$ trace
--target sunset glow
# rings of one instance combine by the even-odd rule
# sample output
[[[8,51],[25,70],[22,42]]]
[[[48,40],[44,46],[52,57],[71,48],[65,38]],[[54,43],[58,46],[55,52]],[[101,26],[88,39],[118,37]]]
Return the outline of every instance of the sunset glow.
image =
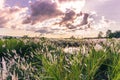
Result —
[[[93,36],[97,36],[97,35],[99,31],[103,31],[105,33],[108,29],[112,29],[113,31],[120,30],[120,27],[118,27],[120,24],[120,11],[117,9],[120,9],[120,5],[117,3],[120,3],[120,1],[118,0],[113,1],[113,0],[69,0],[0,0],[0,35],[14,35],[18,36],[19,35],[23,36],[25,34],[23,33],[18,33],[19,31],[23,32],[22,31],[31,33],[34,35],[33,33],[35,33],[35,35],[44,35],[48,37],[48,35],[50,35],[49,37],[58,36],[67,37],[64,35],[66,35],[73,36],[71,35],[77,36],[84,37],[92,35]],[[10,32],[10,30],[16,31],[14,33]]]

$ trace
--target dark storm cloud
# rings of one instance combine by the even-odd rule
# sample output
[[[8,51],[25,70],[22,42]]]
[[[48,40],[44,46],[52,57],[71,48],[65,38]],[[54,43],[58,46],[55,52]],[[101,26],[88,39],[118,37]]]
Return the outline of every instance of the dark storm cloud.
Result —
[[[48,19],[53,18],[62,14],[62,12],[57,9],[57,4],[52,2],[50,1],[52,0],[39,0],[31,4],[31,14],[29,18],[28,16],[27,20],[26,18],[24,22],[23,20],[23,23],[27,23],[32,22],[34,25],[35,22],[39,22],[40,21],[41,22]]]

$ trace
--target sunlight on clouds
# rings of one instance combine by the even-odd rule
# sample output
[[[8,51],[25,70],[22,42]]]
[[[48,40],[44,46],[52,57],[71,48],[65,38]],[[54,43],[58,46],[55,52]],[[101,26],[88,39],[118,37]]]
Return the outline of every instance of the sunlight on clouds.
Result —
[[[87,2],[91,2],[91,5],[89,5],[94,7],[98,4],[102,6],[104,2],[110,1],[111,0],[90,0],[92,1],[84,0],[37,0],[33,2],[32,0],[28,0],[29,7],[11,6],[12,7],[7,6],[6,8],[5,3],[6,5],[5,0],[0,0],[0,28],[5,28],[10,30],[5,34],[16,35],[22,35],[27,34],[36,35],[41,34],[47,37],[69,37],[73,35],[77,37],[88,37],[97,36],[98,33],[101,29],[103,32],[105,31],[111,26],[116,24],[116,22],[108,19],[105,17],[100,15],[96,10],[94,12],[94,9],[89,10],[89,8],[85,10],[84,11],[84,7]],[[16,31],[16,34],[12,32],[10,32],[11,30]],[[26,30],[26,34],[25,32]],[[93,4],[92,2],[93,1]],[[98,3],[99,2],[101,3]]]
[[[68,1],[62,2],[58,2],[58,9],[59,9],[65,13],[66,11],[66,9],[71,9],[75,11],[76,13],[80,13],[80,12],[84,6],[85,4],[85,0],[75,0],[73,1]]]
[[[4,2],[5,4],[5,0],[0,0],[0,9],[3,9],[5,5]]]

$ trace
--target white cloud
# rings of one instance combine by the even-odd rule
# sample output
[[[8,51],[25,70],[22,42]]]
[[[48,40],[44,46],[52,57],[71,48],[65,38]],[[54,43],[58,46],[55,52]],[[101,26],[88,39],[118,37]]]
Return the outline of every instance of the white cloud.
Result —
[[[4,9],[3,8],[5,5],[5,0],[0,0],[0,9]]]

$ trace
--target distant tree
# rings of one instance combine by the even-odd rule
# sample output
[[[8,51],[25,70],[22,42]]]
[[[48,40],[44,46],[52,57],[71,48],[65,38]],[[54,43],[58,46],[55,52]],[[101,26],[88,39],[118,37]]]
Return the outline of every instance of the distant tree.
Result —
[[[98,38],[102,38],[103,36],[103,32],[101,30],[98,34]]]
[[[107,30],[106,33],[106,37],[110,37],[108,36],[113,32],[111,30]]]
[[[116,31],[114,32],[109,34],[109,38],[120,38],[120,31]]]

